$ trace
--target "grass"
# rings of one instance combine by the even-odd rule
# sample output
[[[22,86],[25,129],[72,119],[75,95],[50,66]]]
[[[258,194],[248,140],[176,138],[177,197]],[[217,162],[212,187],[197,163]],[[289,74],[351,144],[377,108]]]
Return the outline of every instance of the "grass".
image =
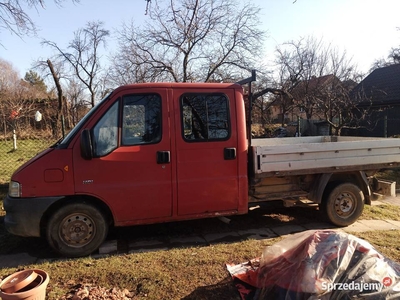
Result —
[[[400,247],[399,238],[400,230],[392,230],[390,231],[377,231],[359,232],[354,235],[369,242],[374,245],[376,249],[384,255],[393,260],[400,263]]]
[[[239,299],[237,292],[226,269],[226,263],[240,263],[259,256],[265,247],[274,243],[277,239],[262,241],[252,240],[229,244],[221,244],[204,247],[194,247],[153,252],[120,255],[97,259],[93,258],[87,258],[59,261],[50,261],[23,267],[27,268],[37,268],[45,270],[50,274],[50,283],[47,291],[48,299],[58,299],[72,290],[79,284],[91,286],[100,286],[109,289],[116,287],[120,289],[127,289],[135,295],[135,299]],[[377,231],[356,234],[361,238],[369,241],[383,254],[396,261],[400,260],[400,247],[393,247],[398,241],[399,231]],[[0,274],[5,275],[11,274],[19,269],[1,269]]]
[[[0,141],[0,184],[4,184],[9,182],[12,174],[17,168],[41,151],[49,147],[55,141],[48,139],[26,139],[22,140],[17,140],[17,148],[15,151],[13,148],[13,140],[4,141]]]
[[[362,214],[359,219],[372,220],[384,220],[386,219],[400,221],[400,206],[398,206],[387,204],[383,204],[385,205],[367,205],[365,206]]]
[[[80,285],[97,286],[108,288],[127,289],[137,299],[240,299],[226,268],[226,263],[237,264],[259,256],[265,247],[274,243],[282,238],[260,240],[249,239],[227,243],[219,243],[208,246],[183,248],[179,247],[151,252],[124,254],[98,258],[92,257],[65,260],[56,257],[49,249],[45,241],[41,239],[14,237],[5,232],[0,216],[0,255],[25,252],[42,258],[41,263],[1,269],[0,279],[21,269],[38,268],[50,273],[50,281],[47,292],[48,299],[59,299]],[[197,231],[216,232],[251,228],[288,224],[301,224],[305,222],[318,221],[319,216],[313,208],[295,208],[267,207],[248,215],[232,217],[229,225],[215,219],[211,219],[134,227],[126,230],[121,235],[140,238],[148,237],[158,239],[166,235],[179,237]],[[383,254],[396,261],[400,261],[400,245],[398,241],[399,231],[373,231],[354,234],[370,242]],[[388,205],[366,206],[362,219],[399,219],[400,207]]]
[[[49,299],[58,299],[79,284],[112,288],[127,289],[137,297],[134,299],[239,299],[236,289],[232,284],[230,277],[226,269],[225,263],[239,263],[259,256],[264,247],[272,244],[275,240],[262,241],[250,240],[250,241],[204,247],[194,247],[153,252],[122,255],[96,259],[89,258],[52,262],[45,262],[41,264],[26,266],[26,268],[41,268],[50,274],[50,282],[47,293]],[[10,274],[17,269],[2,269],[0,274]]]

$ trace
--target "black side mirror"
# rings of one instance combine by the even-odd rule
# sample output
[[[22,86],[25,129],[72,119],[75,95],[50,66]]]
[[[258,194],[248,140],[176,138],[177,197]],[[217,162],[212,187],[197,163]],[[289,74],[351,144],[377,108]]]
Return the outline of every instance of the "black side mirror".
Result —
[[[93,157],[93,148],[92,143],[91,134],[89,129],[85,129],[81,132],[80,145],[81,151],[81,155],[84,159],[89,160],[91,160]]]

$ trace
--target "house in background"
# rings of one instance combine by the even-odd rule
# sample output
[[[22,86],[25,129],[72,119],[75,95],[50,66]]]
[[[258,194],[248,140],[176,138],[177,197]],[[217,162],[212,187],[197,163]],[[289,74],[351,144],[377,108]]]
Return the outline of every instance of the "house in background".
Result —
[[[324,94],[324,90],[330,89],[333,84],[340,80],[333,75],[325,75],[319,77],[313,76],[308,80],[300,81],[296,86],[289,90],[290,93],[294,99],[277,99],[273,104],[271,108],[272,112],[271,115],[273,120],[277,122],[282,122],[288,123],[297,121],[299,117],[302,119],[307,119],[307,114],[306,112],[312,109],[312,119],[318,121],[323,120],[324,116],[316,107],[310,108],[316,104],[315,98],[317,98]],[[306,98],[310,98],[310,100],[305,100]]]
[[[376,69],[372,72],[354,88],[353,93],[355,101],[361,101],[358,107],[362,109],[371,109],[371,113],[368,124],[364,123],[365,128],[361,128],[347,131],[346,134],[349,135],[377,137],[387,137],[400,135],[400,64],[393,65]]]
[[[298,134],[299,128],[301,136],[323,135],[327,135],[331,134],[331,126],[325,118],[329,116],[329,122],[338,123],[342,111],[338,109],[338,104],[346,101],[338,99],[349,99],[347,94],[357,85],[353,80],[342,81],[333,74],[318,77],[313,76],[308,79],[299,82],[288,91],[292,97],[281,95],[271,104],[270,113],[273,121],[287,124],[288,130],[297,126],[297,131],[291,130]]]

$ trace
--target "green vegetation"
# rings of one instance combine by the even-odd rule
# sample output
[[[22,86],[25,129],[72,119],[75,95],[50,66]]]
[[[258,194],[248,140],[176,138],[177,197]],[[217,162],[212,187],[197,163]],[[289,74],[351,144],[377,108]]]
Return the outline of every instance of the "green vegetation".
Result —
[[[4,141],[0,141],[0,165],[2,166],[0,169],[0,184],[4,184],[8,183],[10,179],[12,174],[17,168],[43,150],[47,148],[55,142],[52,140],[40,139],[26,139],[22,140],[17,140],[17,149],[13,150],[13,140]]]
[[[36,87],[37,90],[41,92],[46,93],[48,88],[47,87],[44,81],[37,72],[33,71],[34,70],[29,70],[29,72],[26,72],[25,75],[24,80],[30,84],[31,86]]]

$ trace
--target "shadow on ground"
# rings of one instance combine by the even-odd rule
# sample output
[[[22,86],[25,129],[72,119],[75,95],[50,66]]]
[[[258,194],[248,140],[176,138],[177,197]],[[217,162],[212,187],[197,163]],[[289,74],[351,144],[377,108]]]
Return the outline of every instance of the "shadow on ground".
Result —
[[[177,240],[188,237],[201,235],[226,233],[236,231],[244,231],[256,228],[265,228],[286,225],[300,225],[314,222],[324,222],[323,218],[316,207],[296,207],[286,208],[280,202],[264,204],[244,215],[233,216],[229,217],[230,222],[228,224],[217,218],[213,218],[157,224],[120,228],[114,228],[110,230],[108,240],[118,240],[118,252],[122,253],[127,250],[128,243],[133,240],[148,239],[168,242],[172,239]],[[0,256],[23,254],[27,254],[31,257],[41,259],[47,259],[60,258],[57,254],[52,251],[43,238],[31,238],[14,236],[8,233],[4,226],[4,216],[0,216]],[[230,237],[234,240],[215,241],[218,242],[234,242],[241,239],[237,237]],[[176,247],[182,246],[178,244],[169,246]]]
[[[211,299],[239,299],[237,290],[233,284],[231,277],[227,277],[222,281],[216,284],[212,285],[199,287],[190,294],[182,298],[182,300],[188,300]]]
[[[12,235],[7,232],[4,225],[4,216],[0,216],[0,255],[5,255],[22,253],[26,253],[33,257],[42,258],[57,256],[48,246],[46,241],[42,238],[22,237]]]
[[[193,235],[200,235],[216,233],[220,233],[266,227],[286,225],[300,225],[313,222],[324,222],[323,216],[316,207],[292,207],[288,208],[284,207],[280,203],[268,203],[263,205],[256,209],[252,210],[247,214],[227,217],[230,221],[228,224],[217,218],[202,219],[176,222],[157,224],[136,226],[132,227],[118,228],[110,231],[109,239],[139,239],[151,237],[158,239],[167,239],[174,237]]]

